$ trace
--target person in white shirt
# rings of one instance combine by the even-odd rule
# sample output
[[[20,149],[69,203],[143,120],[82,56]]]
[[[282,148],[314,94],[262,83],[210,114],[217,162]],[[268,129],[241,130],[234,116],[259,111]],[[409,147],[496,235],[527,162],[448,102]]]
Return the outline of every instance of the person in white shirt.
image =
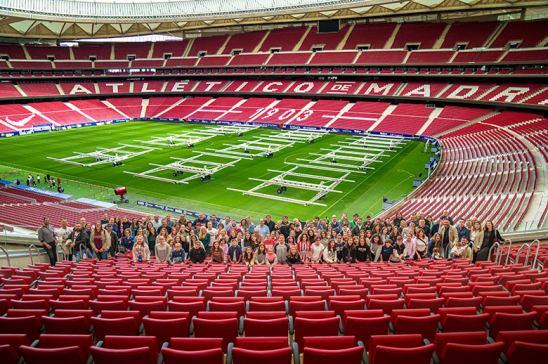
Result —
[[[323,255],[324,247],[321,243],[321,238],[316,236],[314,244],[313,243],[310,247],[310,259],[311,263],[320,263]]]
[[[208,221],[206,225],[206,228],[207,232],[210,236],[212,241],[216,239],[216,234],[217,236],[218,230],[215,228],[214,228],[211,221]]]
[[[72,252],[70,248],[66,243],[67,240],[73,229],[68,226],[66,219],[62,219],[59,227],[54,229],[55,238],[57,245],[61,247],[65,258],[71,260]]]
[[[327,263],[336,263],[337,261],[337,253],[336,244],[334,240],[330,240],[328,243],[327,247],[323,250],[323,261]]]

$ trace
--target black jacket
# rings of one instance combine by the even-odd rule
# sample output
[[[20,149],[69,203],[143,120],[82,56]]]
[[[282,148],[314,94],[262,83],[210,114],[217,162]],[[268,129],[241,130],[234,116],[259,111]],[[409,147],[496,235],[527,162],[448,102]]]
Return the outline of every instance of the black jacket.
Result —
[[[367,244],[363,246],[359,245],[355,247],[355,252],[356,250],[355,257],[358,262],[363,262],[373,260],[370,247]]]
[[[75,245],[73,249],[75,252],[79,250],[81,245],[84,248],[92,249],[89,243],[89,237],[86,231],[82,229],[78,235],[76,230],[74,230],[69,234],[68,239],[72,240]]]
[[[342,260],[346,263],[354,263],[356,260],[356,250],[354,246],[348,247],[350,246],[346,245],[343,247],[342,254]]]
[[[192,248],[189,253],[189,259],[190,259],[192,263],[201,263],[205,260],[206,256],[206,253],[204,249],[202,248],[196,249]]]
[[[478,252],[476,260],[479,261],[489,260],[489,251],[496,241],[501,242],[505,241],[504,240],[501,236],[498,230],[494,230],[490,235],[491,236],[487,237],[486,238],[484,234],[484,240],[480,249]]]

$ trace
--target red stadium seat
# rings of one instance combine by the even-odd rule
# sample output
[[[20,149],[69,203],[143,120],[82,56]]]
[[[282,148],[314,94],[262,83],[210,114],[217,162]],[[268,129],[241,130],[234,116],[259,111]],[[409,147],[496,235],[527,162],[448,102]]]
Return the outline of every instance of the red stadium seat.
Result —
[[[388,333],[391,319],[390,316],[372,317],[361,317],[347,316],[344,322],[344,331],[345,335],[352,335],[364,343],[367,347],[369,343],[369,340],[372,335],[387,335]]]
[[[357,337],[350,335],[346,335],[344,336],[309,336],[303,338],[303,343],[304,347],[332,350],[351,348],[355,347],[357,344]]]
[[[189,313],[191,317],[196,316],[199,312],[204,310],[205,308],[205,302],[182,302],[170,301],[169,300],[168,305],[170,311],[178,311],[187,312]]]
[[[383,346],[381,345],[376,347],[376,351],[374,359],[370,364],[389,364],[401,362],[408,362],[416,364],[429,364],[431,359],[432,354],[434,351],[434,344],[429,344],[427,345],[408,348]]]
[[[285,311],[286,309],[286,305],[284,301],[270,302],[263,302],[249,301],[248,306],[249,304],[248,311]]]
[[[87,360],[78,346],[69,346],[57,348],[38,348],[27,346],[21,346],[19,350],[24,359],[26,364],[55,364],[64,362],[66,363],[85,364]]]
[[[31,342],[27,335],[23,334],[0,334],[0,362],[8,364],[16,364],[18,361],[20,356],[19,351],[19,347],[23,345],[30,346]]]
[[[108,335],[104,337],[103,347],[110,349],[131,349],[145,347],[149,348],[148,354],[149,364],[155,364],[157,361],[157,357],[159,353],[160,349],[157,338],[153,336],[118,336]]]
[[[157,338],[159,347],[162,343],[167,342],[173,337],[178,337],[187,336],[189,331],[189,324],[187,318],[180,318],[162,319],[145,317],[143,319],[143,323],[145,331],[145,335],[153,336]]]
[[[287,335],[289,328],[289,323],[286,317],[270,319],[252,319],[246,317],[244,320],[244,328],[246,336],[272,336],[277,337]]]
[[[292,364],[292,355],[293,353],[290,347],[281,348],[277,349],[263,350],[257,350],[247,349],[236,347],[232,349],[232,359],[234,363],[249,364],[253,364],[259,362],[267,364]]]
[[[499,357],[504,347],[504,343],[497,342],[490,344],[476,345],[450,342],[446,344],[440,356],[440,363],[445,364],[459,364],[463,363],[478,364],[497,364],[499,360]]]
[[[452,343],[478,345],[487,344],[487,335],[485,331],[481,332],[477,332],[461,332],[441,333],[437,333],[433,343],[434,343],[438,357],[442,353],[447,343]]]
[[[8,344],[0,344],[0,360],[2,363],[9,364],[17,364],[19,360],[20,356],[18,351],[18,347],[17,349],[12,346]]]
[[[477,331],[481,331],[485,330],[487,321],[489,320],[489,314],[467,315],[462,315],[448,314],[442,319],[441,323],[444,332],[458,332]]]
[[[329,350],[327,349],[311,348],[305,346],[303,353],[303,362],[309,364],[345,363],[350,364],[361,364],[364,351],[364,347],[356,346],[351,348],[339,349],[333,349]]]
[[[39,318],[32,316],[26,316],[22,317],[0,317],[0,334],[25,334],[32,340],[37,339],[40,333],[41,325]]]
[[[533,323],[537,316],[536,312],[523,313],[519,314],[497,312],[493,316],[490,321],[490,337],[496,337],[499,332],[503,331],[528,330],[532,328]]]
[[[326,318],[316,319],[311,319],[299,317],[296,317],[294,324],[294,338],[295,342],[299,345],[299,348],[303,348],[302,343],[303,337],[308,336],[334,336],[338,335],[339,329],[339,318],[337,317]]]
[[[89,350],[93,343],[91,335],[58,334],[41,334],[39,338],[39,343],[38,347],[43,348],[59,348],[69,346],[75,346],[79,347],[82,352],[83,358],[88,358],[89,354]]]
[[[246,313],[246,318],[255,319],[255,320],[264,319],[268,320],[271,319],[283,318],[287,318],[287,314],[283,311],[250,311]]]
[[[542,343],[533,343],[529,342],[515,341],[510,347],[506,354],[509,362],[513,364],[521,364],[540,363],[544,361],[548,356],[548,345],[546,342]]]
[[[447,298],[446,299],[445,306],[448,307],[474,307],[479,310],[479,307],[482,302],[482,298],[480,297],[465,298],[453,297],[449,297]]]
[[[405,308],[407,309],[398,309],[392,310],[391,317],[392,321],[395,322],[399,315],[400,316],[423,317],[430,316],[431,313],[429,309],[425,308],[415,309]]]
[[[238,302],[219,302],[211,301],[208,303],[208,307],[209,311],[234,311],[238,313],[238,316],[242,316],[245,315],[246,310],[246,306],[244,301]]]
[[[239,323],[237,318],[219,319],[210,319],[196,318],[193,320],[195,336],[199,338],[210,338],[223,337],[223,348],[226,348],[229,342],[233,342],[238,334],[238,327]]]
[[[295,312],[298,311],[324,311],[326,306],[325,301],[321,300],[317,300],[319,301],[306,302],[302,302],[290,301],[289,304],[289,313],[291,316],[295,316]]]
[[[266,350],[277,349],[288,347],[288,340],[287,336],[282,336],[278,337],[237,337],[234,343],[234,347],[242,348],[247,349],[262,350]]]
[[[328,302],[328,309],[335,311],[336,315],[342,316],[345,310],[360,310],[364,309],[365,305],[365,300],[362,299],[349,301],[340,301],[333,299]]]
[[[296,311],[295,313],[295,317],[298,317],[310,319],[316,319],[331,318],[336,316],[334,311]]]
[[[503,342],[505,345],[504,351],[507,352],[513,342],[519,341],[533,343],[539,343],[543,344],[548,342],[548,330],[518,330],[514,331],[501,331],[496,335],[495,341],[499,342]]]
[[[144,347],[125,349],[112,349],[93,346],[90,350],[92,356],[95,364],[109,364],[113,363],[122,364],[150,364],[150,347]]]
[[[169,347],[173,349],[182,350],[188,350],[192,351],[203,350],[218,348],[222,348],[224,353],[227,347],[223,347],[223,338],[195,338],[172,338],[169,343]]]
[[[129,306],[130,310],[135,310],[140,312],[142,316],[148,315],[151,311],[162,311],[166,309],[166,303],[163,301],[141,302],[130,301]]]
[[[141,324],[142,319],[141,314],[139,311],[120,310],[106,310],[101,312],[101,318],[111,319],[114,318],[126,318],[128,317],[133,319],[137,325],[138,326],[142,325]]]
[[[224,364],[224,356],[222,348],[214,348],[210,349],[187,351],[189,350],[179,350],[168,348],[163,348],[161,352],[163,356],[165,364],[193,363],[194,364]]]
[[[482,303],[484,307],[487,306],[514,306],[519,305],[520,298],[519,296],[503,297],[489,296],[484,297],[484,298]]]
[[[127,310],[128,308],[128,304],[122,300],[119,300],[115,301],[90,301],[89,304],[90,308],[93,310],[96,315],[100,314],[103,310]]]
[[[48,315],[48,311],[44,309],[8,309],[7,313],[7,317],[21,317],[32,316],[38,318],[40,318]]]
[[[440,319],[440,315],[413,317],[415,316],[406,316],[403,314],[396,317],[394,324],[394,334],[408,334],[419,333],[432,342],[434,339],[438,326]]]
[[[410,298],[407,302],[407,307],[411,309],[426,308],[430,309],[434,313],[438,311],[439,307],[440,308],[444,305],[445,299],[443,298],[424,299],[418,298]]]
[[[395,309],[403,309],[405,304],[405,302],[403,299],[389,300],[370,299],[368,304],[367,307],[369,309],[382,309],[384,313],[390,315],[392,310]]]
[[[403,348],[412,348],[420,346],[424,343],[421,334],[408,334],[406,335],[373,335],[370,339],[367,348],[369,360],[369,363],[374,363],[377,348],[380,346],[396,347]]]
[[[135,319],[131,317],[113,318],[102,318],[94,317],[91,319],[94,329],[94,334],[95,340],[102,340],[107,335],[127,335],[125,336],[137,335],[139,327]]]
[[[43,316],[41,320],[45,328],[45,333],[50,334],[88,334],[90,327],[89,319],[83,316],[69,317],[55,317]]]
[[[530,295],[524,294],[526,295],[521,296],[520,303],[522,307],[523,307],[525,311],[530,312],[535,305],[548,305],[548,295]]]

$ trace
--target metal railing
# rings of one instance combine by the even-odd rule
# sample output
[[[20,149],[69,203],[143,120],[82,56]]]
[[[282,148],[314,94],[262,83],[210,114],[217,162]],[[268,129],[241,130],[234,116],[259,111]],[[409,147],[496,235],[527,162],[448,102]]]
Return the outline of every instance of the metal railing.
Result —
[[[515,263],[513,264],[519,263],[520,257],[520,255],[523,249],[530,246],[530,244],[529,243],[525,243],[521,245],[518,250],[517,250],[515,259],[510,262]]]
[[[501,245],[499,242],[495,242],[490,248],[488,252],[488,260],[491,261],[491,259],[493,251],[495,251],[495,263],[499,265],[502,259],[502,250]]]
[[[504,265],[508,265],[508,264],[510,260],[511,251],[512,245],[512,240],[510,239],[506,239],[506,242],[508,242],[504,245],[507,246],[507,253]]]
[[[531,264],[531,269],[535,269],[536,263],[537,265],[538,256],[540,248],[540,241],[537,239],[532,242],[528,244],[527,243],[528,247],[525,259],[524,264],[526,267],[528,265],[529,259],[531,253],[531,249],[534,244],[536,244],[537,248],[535,254],[532,265]]]
[[[11,263],[9,253],[7,250],[0,246],[0,249],[6,256],[8,266],[11,267]]]
[[[34,259],[33,250],[36,251],[36,255],[39,256],[40,254],[39,250],[38,249],[34,244],[30,244],[28,247],[29,256],[31,261],[31,265],[34,265]]]

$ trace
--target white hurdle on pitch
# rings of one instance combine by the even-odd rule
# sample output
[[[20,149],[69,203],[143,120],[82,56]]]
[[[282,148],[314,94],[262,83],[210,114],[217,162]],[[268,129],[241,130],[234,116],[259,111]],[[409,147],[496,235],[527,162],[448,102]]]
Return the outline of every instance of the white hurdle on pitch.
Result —
[[[55,160],[59,162],[87,167],[110,163],[114,166],[121,165],[123,161],[141,155],[145,154],[158,149],[152,147],[128,144],[121,144],[121,146],[112,148],[97,148],[96,151],[90,152],[73,152],[75,155],[63,158],[47,157],[48,159]],[[91,159],[93,161],[87,161]]]
[[[327,153],[309,153],[312,159],[297,158],[297,162],[283,162],[292,167],[286,171],[269,169],[268,172],[280,173],[275,177],[268,179],[248,178],[261,183],[248,190],[229,188],[229,190],[239,192],[246,195],[299,204],[306,206],[310,205],[327,206],[326,204],[318,201],[325,199],[328,193],[344,193],[336,188],[341,182],[356,182],[347,178],[351,173],[365,174],[367,169],[374,169],[369,164],[381,162],[379,158],[395,151],[405,141],[399,138],[375,137],[369,136],[363,137],[350,137],[341,142],[332,144],[330,148],[320,148]],[[312,191],[317,191],[310,199],[302,199],[287,197],[282,195],[289,188]],[[273,185],[278,186],[277,195],[261,192],[261,190]],[[321,171],[336,172],[340,174],[336,177],[323,176]],[[292,179],[292,177],[318,181],[316,182],[305,182]],[[369,143],[363,143],[367,140],[376,142],[372,148],[368,147]],[[317,170],[319,174],[313,174],[308,170]],[[303,173],[302,168],[309,171]]]
[[[249,180],[258,181],[262,183],[248,190],[243,190],[231,188],[226,188],[229,190],[239,192],[245,195],[260,197],[294,203],[301,204],[305,206],[311,205],[322,206],[326,206],[326,204],[316,201],[323,199],[329,192],[338,193],[344,193],[336,188],[341,182],[356,182],[347,178],[351,172],[348,171],[338,178],[297,172],[300,166],[295,166],[287,171],[282,171],[269,169],[268,171],[280,174],[270,179],[249,178]],[[316,191],[316,193],[312,198],[305,200],[285,197],[281,195],[289,187],[303,190]],[[277,195],[262,193],[257,191],[273,185],[278,186]],[[308,179],[314,179],[320,182],[315,183],[298,181],[290,179],[292,177],[300,177]]]
[[[124,171],[124,173],[130,174],[142,178],[178,184],[188,184],[190,180],[199,179],[204,182],[210,180],[213,174],[225,168],[233,166],[242,159],[236,156],[222,155],[204,152],[196,152],[196,155],[186,158],[171,158],[176,161],[163,165],[151,163],[152,169],[142,172],[138,172]],[[200,159],[205,156],[214,156],[219,158],[229,160],[226,162],[216,162]],[[171,172],[173,178],[157,175],[165,172]],[[182,176],[184,178],[176,178]]]
[[[168,147],[177,147],[184,146],[191,147],[198,143],[212,138],[218,136],[235,134],[240,136],[247,132],[257,129],[260,126],[248,125],[221,125],[214,127],[208,127],[198,130],[190,130],[162,137],[153,137],[149,140],[143,143]]]
[[[252,159],[259,156],[273,157],[274,153],[292,146],[297,143],[311,142],[322,137],[328,133],[327,131],[319,131],[313,130],[309,131],[293,130],[285,130],[275,133],[267,134],[263,134],[252,139],[244,141],[240,145],[225,144],[223,149],[214,149],[208,148],[207,150],[218,153],[239,156],[244,159]]]

